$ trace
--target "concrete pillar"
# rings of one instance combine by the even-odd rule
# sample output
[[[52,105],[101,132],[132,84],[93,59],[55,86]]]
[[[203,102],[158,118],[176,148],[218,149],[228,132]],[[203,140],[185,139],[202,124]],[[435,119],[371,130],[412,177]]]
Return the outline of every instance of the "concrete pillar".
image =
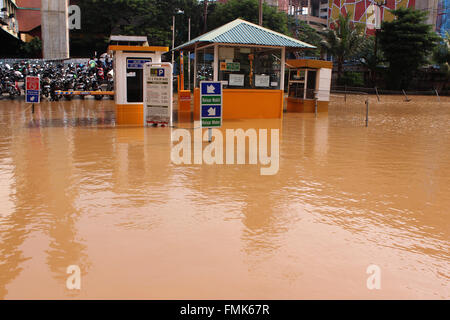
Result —
[[[41,26],[43,45],[43,55],[44,59],[60,60],[69,58],[69,40],[68,17],[68,0],[41,0]]]

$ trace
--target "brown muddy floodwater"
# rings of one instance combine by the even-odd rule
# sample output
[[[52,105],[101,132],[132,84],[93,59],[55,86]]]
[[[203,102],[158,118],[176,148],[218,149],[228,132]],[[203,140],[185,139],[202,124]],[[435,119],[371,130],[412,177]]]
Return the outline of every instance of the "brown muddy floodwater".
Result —
[[[171,162],[170,128],[115,127],[113,101],[82,101],[42,103],[33,115],[24,102],[0,100],[0,299],[88,299],[95,298],[152,299],[209,299],[402,298],[450,299],[450,98],[414,97],[407,103],[400,97],[383,97],[379,104],[372,96],[370,126],[366,129],[359,113],[365,97],[351,97],[345,106],[342,97],[335,97],[329,115],[286,114],[283,120],[227,121],[223,128],[280,128],[280,169],[275,176],[260,176],[260,165],[177,165]],[[71,264],[81,267],[81,290],[66,289],[67,269]],[[381,290],[369,290],[366,286],[368,265],[379,265],[381,272]]]

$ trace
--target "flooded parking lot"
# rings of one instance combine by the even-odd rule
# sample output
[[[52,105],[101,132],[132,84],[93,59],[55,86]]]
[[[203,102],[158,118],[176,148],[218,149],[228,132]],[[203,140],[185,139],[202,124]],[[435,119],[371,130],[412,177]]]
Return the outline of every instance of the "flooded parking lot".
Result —
[[[0,299],[95,298],[152,299],[231,299],[402,298],[450,298],[450,97],[414,97],[407,104],[402,97],[386,96],[379,102],[370,96],[370,124],[367,129],[357,110],[364,107],[364,96],[349,97],[345,109],[343,98],[334,96],[329,115],[284,114],[284,120],[258,120],[224,121],[224,128],[280,129],[280,157],[278,174],[261,176],[259,165],[177,165],[171,162],[171,128],[120,127],[115,125],[114,105],[112,101],[79,100],[41,103],[32,115],[29,105],[19,101],[0,100]],[[66,289],[67,269],[72,264],[81,268],[81,290]],[[381,290],[369,290],[366,284],[369,265],[378,265],[381,271]],[[342,119],[353,112],[358,115],[351,121]],[[194,127],[188,123],[178,123],[179,127]]]

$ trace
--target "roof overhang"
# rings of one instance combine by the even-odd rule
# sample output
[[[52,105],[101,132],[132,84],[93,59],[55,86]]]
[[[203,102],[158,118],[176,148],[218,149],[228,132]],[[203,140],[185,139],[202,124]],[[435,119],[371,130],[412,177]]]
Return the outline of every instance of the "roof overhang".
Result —
[[[133,52],[160,52],[164,53],[169,51],[169,47],[155,46],[137,46],[117,45],[111,45],[108,47],[108,51],[112,51]]]
[[[310,44],[252,23],[241,19],[237,19],[220,27],[202,35],[188,42],[173,49],[174,51],[183,50],[191,50],[197,46],[205,44],[235,45],[244,46],[252,46],[271,47],[278,48],[283,47],[288,50],[292,50],[315,49],[316,47]]]

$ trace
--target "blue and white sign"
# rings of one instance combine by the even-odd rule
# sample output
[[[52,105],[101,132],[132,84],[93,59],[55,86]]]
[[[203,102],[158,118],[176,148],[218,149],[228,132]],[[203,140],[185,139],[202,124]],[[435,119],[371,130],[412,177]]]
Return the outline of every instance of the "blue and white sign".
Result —
[[[222,83],[220,82],[202,81],[201,84],[201,95],[221,95],[222,93]]]
[[[127,69],[143,69],[145,64],[151,62],[151,59],[139,59],[129,58],[131,59],[127,59]]]
[[[201,81],[200,84],[201,91],[200,102],[201,120],[201,124],[203,128],[218,128],[222,126],[222,115],[223,97],[222,82],[205,81]]]
[[[26,96],[26,102],[29,103],[40,103],[40,96],[39,91],[31,91],[33,92],[27,91]]]
[[[222,115],[222,110],[221,106],[202,105],[202,118],[212,118],[221,117]]]

